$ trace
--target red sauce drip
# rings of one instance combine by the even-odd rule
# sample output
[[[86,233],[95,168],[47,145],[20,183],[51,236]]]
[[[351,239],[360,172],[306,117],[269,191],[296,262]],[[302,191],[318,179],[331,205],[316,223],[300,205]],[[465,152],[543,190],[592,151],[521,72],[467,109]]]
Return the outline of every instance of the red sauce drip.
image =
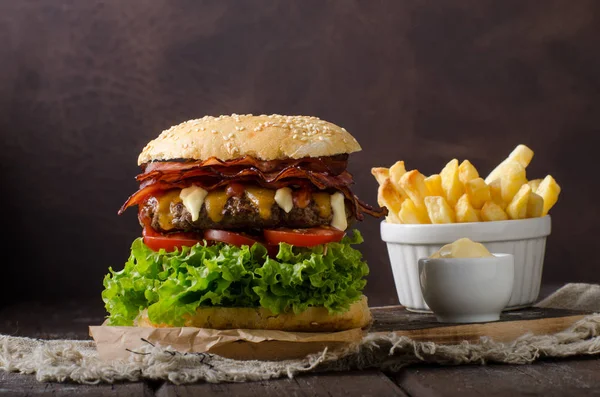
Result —
[[[226,193],[227,197],[238,197],[238,198],[243,196],[245,189],[244,185],[239,183],[233,183],[229,184],[226,189]]]
[[[301,189],[292,192],[293,201],[294,205],[295,206],[302,209],[307,207],[309,204],[311,200],[311,192],[307,189]]]

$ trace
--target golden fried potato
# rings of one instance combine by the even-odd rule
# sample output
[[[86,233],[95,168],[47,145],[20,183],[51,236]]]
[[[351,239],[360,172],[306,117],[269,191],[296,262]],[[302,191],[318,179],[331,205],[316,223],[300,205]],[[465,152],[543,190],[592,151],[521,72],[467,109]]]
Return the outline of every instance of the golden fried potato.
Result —
[[[425,210],[424,198],[429,195],[428,189],[425,183],[425,176],[416,170],[412,170],[405,173],[400,179],[400,185],[403,190],[416,206],[418,209]]]
[[[386,220],[391,223],[405,223],[412,224],[493,221],[530,218],[545,216],[556,203],[562,189],[550,174],[543,179],[527,180],[526,169],[535,154],[529,147],[521,144],[515,147],[511,153],[484,179],[480,177],[479,172],[469,160],[465,159],[460,163],[456,158],[449,161],[439,173],[426,177],[417,170],[407,171],[404,161],[398,161],[389,168],[379,167],[372,168],[371,172],[378,182],[378,204],[389,209]]]
[[[403,201],[398,217],[403,224],[426,224],[431,223],[427,214],[425,210],[419,208],[413,203],[411,199],[407,199]]]
[[[497,204],[493,201],[489,201],[484,204],[481,210],[480,216],[483,221],[494,221],[507,220],[508,216],[504,210]]]
[[[389,170],[388,168],[380,167],[375,167],[371,169],[372,176],[373,175],[379,184],[379,186],[383,184],[385,180],[389,178]]]
[[[459,179],[465,186],[468,181],[479,178],[479,174],[477,170],[471,163],[469,160],[464,160],[460,165],[458,169],[459,173]]]
[[[515,161],[510,161],[506,163],[500,176],[501,186],[501,192],[502,198],[505,203],[510,203],[515,195],[521,187],[523,185],[527,183],[525,168],[519,163]]]
[[[481,221],[479,212],[470,204],[469,197],[465,192],[458,201],[455,208],[456,217],[456,221],[460,223],[473,222],[477,222]]]
[[[440,173],[442,188],[444,192],[444,195],[448,204],[453,207],[455,206],[457,201],[464,192],[464,187],[460,181],[459,177],[458,166],[458,160],[453,159],[444,167]]]
[[[400,211],[401,205],[405,198],[401,193],[397,191],[389,178],[384,180],[383,184],[380,185],[378,189],[378,195],[377,200],[379,205],[387,207],[388,211],[392,214],[396,214]],[[390,216],[390,220],[393,220],[398,217]]]
[[[427,209],[427,213],[432,223],[438,224],[447,223],[452,223],[456,222],[456,216],[454,211],[447,202],[442,196],[430,196],[425,198],[425,205]]]
[[[466,194],[467,194],[470,202],[475,209],[480,209],[483,207],[484,203],[491,200],[490,188],[485,182],[482,178],[476,178],[467,182],[465,185]]]
[[[425,183],[428,189],[429,193],[429,195],[436,196],[444,196],[444,194],[441,183],[441,178],[439,174],[433,174],[426,178],[425,179]]]
[[[531,188],[532,192],[536,193],[537,189],[542,181],[542,179],[535,179],[527,182]]]
[[[527,214],[527,209],[529,198],[531,194],[531,187],[527,184],[523,184],[507,207],[506,212],[511,219],[522,219],[526,218]]]
[[[394,213],[390,211],[386,217],[385,218],[385,219],[387,223],[400,224],[402,223],[397,213]]]
[[[391,181],[394,185],[395,189],[399,191],[403,191],[403,190],[400,185],[400,180],[401,178],[406,172],[404,161],[397,161],[389,170],[389,176]]]
[[[533,157],[534,153],[531,149],[526,146],[521,144],[516,147],[509,155],[506,159],[499,164],[485,179],[485,183],[489,184],[500,177],[502,175],[506,173],[504,169],[507,163],[514,162],[518,162],[524,169],[528,166],[531,161]]]
[[[531,192],[528,202],[527,206],[527,210],[526,217],[528,218],[541,217],[543,212],[544,201],[542,197],[536,193]]]
[[[492,182],[493,183],[488,184],[490,191],[491,201],[492,201],[504,210],[506,208],[507,204],[502,198],[501,187],[501,179],[497,179]]]
[[[561,187],[557,183],[551,175],[547,175],[540,184],[535,192],[542,197],[544,202],[543,207],[542,216],[547,215],[550,209],[554,206],[558,199],[559,195],[561,191]]]

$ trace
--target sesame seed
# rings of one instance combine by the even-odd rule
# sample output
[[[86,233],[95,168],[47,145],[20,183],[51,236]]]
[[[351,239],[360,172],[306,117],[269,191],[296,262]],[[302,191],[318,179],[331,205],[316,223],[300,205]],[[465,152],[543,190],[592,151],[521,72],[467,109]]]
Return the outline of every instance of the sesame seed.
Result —
[[[226,150],[231,154],[235,154],[240,151],[239,150],[238,148],[233,146],[232,142],[229,142],[225,144],[225,146]]]

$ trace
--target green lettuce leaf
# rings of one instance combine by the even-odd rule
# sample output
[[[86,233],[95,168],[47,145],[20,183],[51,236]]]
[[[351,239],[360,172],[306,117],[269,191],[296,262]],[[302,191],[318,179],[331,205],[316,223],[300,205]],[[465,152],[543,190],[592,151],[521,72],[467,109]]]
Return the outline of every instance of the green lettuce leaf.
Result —
[[[133,242],[129,259],[121,272],[110,269],[104,280],[104,289],[102,297],[109,315],[108,325],[131,325],[140,311],[147,308],[151,322],[179,326],[183,325],[185,314],[193,314],[199,306],[248,307],[264,307],[276,314],[291,311],[299,313],[312,306],[325,307],[332,313],[346,311],[352,303],[360,299],[369,270],[360,252],[350,246],[362,243],[363,239],[359,231],[354,231],[352,236],[346,236],[340,243],[330,243],[310,248],[295,247],[281,242],[276,258],[269,258],[263,245],[237,247],[221,243],[209,246],[201,243],[168,253],[163,250],[156,252],[147,247],[140,237]]]

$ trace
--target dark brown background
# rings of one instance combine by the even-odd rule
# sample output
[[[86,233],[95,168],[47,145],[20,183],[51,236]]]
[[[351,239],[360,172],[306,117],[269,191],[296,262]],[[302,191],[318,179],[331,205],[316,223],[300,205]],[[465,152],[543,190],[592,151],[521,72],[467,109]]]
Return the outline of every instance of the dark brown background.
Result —
[[[0,127],[3,145],[0,152],[2,228],[9,233],[3,240],[2,295],[13,300],[98,296],[108,266],[120,268],[127,257],[130,243],[140,232],[134,209],[119,217],[115,212],[135,188],[136,158],[144,144],[170,125],[207,114],[272,113],[315,115],[346,127],[362,143],[364,151],[352,157],[350,169],[357,182],[356,191],[365,201],[376,202],[376,185],[369,168],[402,160],[425,173],[437,172],[450,158],[468,158],[485,174],[520,142],[531,146],[536,153],[528,174],[532,178],[552,173],[563,187],[561,199],[553,211],[553,233],[548,243],[544,282],[598,281],[598,148],[600,125],[600,1],[497,1],[493,0],[447,1],[286,1],[0,0]],[[397,303],[385,245],[379,240],[378,221],[370,219],[359,225],[367,240],[363,248],[372,270],[367,291],[373,305]]]

